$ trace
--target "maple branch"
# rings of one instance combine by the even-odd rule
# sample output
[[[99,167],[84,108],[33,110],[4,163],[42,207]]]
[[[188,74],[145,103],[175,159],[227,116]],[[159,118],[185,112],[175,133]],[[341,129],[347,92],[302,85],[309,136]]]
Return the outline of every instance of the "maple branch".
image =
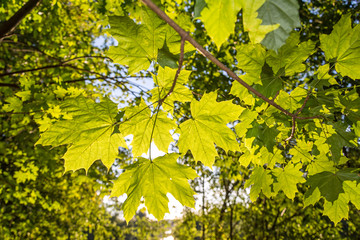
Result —
[[[304,101],[303,105],[299,108],[295,114],[295,115],[299,115],[301,113],[310,97],[310,93],[308,93],[307,96]]]
[[[5,76],[9,76],[23,73],[29,72],[38,71],[46,69],[54,68],[59,67],[64,67],[64,65],[62,64],[58,64],[54,65],[51,65],[37,68],[31,69],[27,69],[19,71],[4,73],[0,74],[0,78]]]
[[[66,67],[81,71],[87,72],[98,76],[104,79],[105,78],[110,78],[112,77],[108,77],[96,72],[94,72],[90,70],[78,67],[69,64],[59,63],[61,64],[50,65],[32,69],[28,69],[17,71],[5,73],[0,74],[0,78],[5,76],[9,76],[19,74],[30,72],[38,71],[47,69],[56,68]]]
[[[262,94],[249,85],[241,79],[232,71],[221,62],[209,52],[206,50],[195,40],[183,29],[177,24],[164,12],[155,4],[150,0],[141,0],[146,5],[162,19],[167,23],[183,38],[194,46],[198,51],[221,69],[225,71],[228,75],[237,81],[248,90],[257,96],[261,99],[273,106],[288,116],[294,117],[295,115],[280,106],[273,101],[266,97]]]
[[[294,137],[296,129],[296,122],[295,117],[292,117],[292,126],[291,135],[286,139],[285,140],[285,141],[289,141]]]
[[[21,87],[17,85],[18,84],[6,83],[0,83],[0,87],[8,87],[15,88],[19,89]]]
[[[42,112],[42,110],[37,110],[39,111],[24,112],[0,112],[0,115],[8,115],[21,114],[25,114],[23,115],[35,113]]]
[[[294,137],[296,129],[296,119],[306,120],[307,119],[323,118],[324,117],[319,115],[308,117],[300,117],[299,115],[305,107],[307,102],[308,102],[311,93],[309,92],[306,97],[303,104],[302,105],[295,113],[292,117],[292,128],[291,135],[284,141],[288,141],[290,140]]]
[[[182,66],[184,57],[184,46],[186,38],[185,37],[181,37],[181,42],[180,53],[178,69],[177,70],[174,78],[173,83],[169,91],[163,98],[159,100],[159,105],[161,106],[165,99],[173,92],[177,82],[178,77],[181,71]],[[188,32],[187,35],[188,37]]]
[[[40,0],[30,0],[24,5],[9,19],[1,24],[0,27],[0,43],[2,39],[6,37],[6,35],[12,32],[26,16],[27,15],[42,1]]]
[[[63,64],[66,63],[76,60],[86,58],[99,58],[106,59],[110,59],[109,57],[103,56],[81,56],[79,57],[75,57],[71,59],[69,59],[65,61],[62,62]]]
[[[304,102],[300,108],[296,111],[295,116],[292,117],[292,128],[290,136],[286,139],[285,138],[285,142],[289,141],[294,137],[296,129],[296,119],[301,112],[304,108],[306,104],[310,97],[310,93],[308,93],[304,101]]]

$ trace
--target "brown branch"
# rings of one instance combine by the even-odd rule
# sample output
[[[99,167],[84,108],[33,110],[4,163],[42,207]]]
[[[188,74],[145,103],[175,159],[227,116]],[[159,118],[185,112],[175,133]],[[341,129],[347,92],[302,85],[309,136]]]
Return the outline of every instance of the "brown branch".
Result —
[[[294,137],[296,129],[296,122],[295,117],[292,117],[292,126],[291,135],[286,139],[285,140],[285,141],[289,141]]]
[[[305,117],[295,116],[296,119],[306,120],[309,120],[319,118],[323,118],[325,117],[320,115],[316,115],[314,116]]]
[[[98,73],[82,68],[77,67],[69,64],[60,63],[60,64],[51,65],[37,68],[31,69],[27,69],[13,72],[5,73],[0,74],[0,78],[6,76],[8,76],[30,72],[38,71],[47,69],[54,68],[68,67],[73,69],[82,71],[90,73],[101,77],[106,77]]]
[[[301,113],[310,97],[310,93],[308,93],[308,94],[304,101],[303,105],[299,108],[295,114],[295,115],[299,115]]]
[[[0,43],[2,39],[6,37],[6,35],[12,32],[26,16],[27,15],[42,1],[40,0],[30,0],[17,11],[11,18],[4,22],[0,25]]]
[[[6,115],[21,114],[25,114],[23,115],[27,114],[31,114],[34,113],[43,112],[39,110],[40,111],[25,112],[0,112],[0,115]]]
[[[52,56],[46,53],[40,49],[34,46],[30,46],[26,43],[19,41],[15,42],[10,40],[3,40],[3,43],[7,43],[17,45],[17,44],[21,44],[25,46],[26,47],[31,48],[29,49],[23,49],[26,50],[31,50],[29,51],[33,50],[34,52],[38,52],[56,61],[62,62],[61,61],[61,59],[57,57]]]
[[[295,113],[293,117],[292,115],[292,128],[291,135],[284,141],[288,141],[290,140],[294,137],[296,129],[296,119],[306,120],[307,119],[323,118],[324,117],[319,115],[308,117],[302,117],[298,116],[302,111],[305,107],[307,102],[308,102],[311,93],[309,92],[306,97],[303,104],[302,105]]]
[[[13,75],[20,74],[28,72],[38,71],[46,69],[54,68],[59,67],[64,67],[68,65],[59,64],[55,64],[57,65],[51,65],[37,68],[33,69],[27,69],[19,71],[4,73],[0,74],[0,78],[5,76],[9,76]]]
[[[15,88],[19,89],[21,87],[19,85],[10,83],[0,83],[0,87],[8,87]]]
[[[75,57],[71,59],[66,60],[62,62],[63,64],[76,60],[86,58],[99,58],[106,59],[110,59],[109,57],[103,56],[81,56],[79,57]]]
[[[187,41],[191,43],[200,53],[206,57],[215,64],[221,69],[225,71],[228,75],[237,81],[247,89],[258,97],[276,108],[285,114],[285,115],[293,117],[294,114],[286,110],[277,104],[272,100],[271,100],[253,88],[241,79],[232,71],[206,50],[183,29],[178,25],[169,17],[156,5],[150,0],[141,0],[146,5],[162,19],[170,25],[175,31],[179,33],[179,35]]]

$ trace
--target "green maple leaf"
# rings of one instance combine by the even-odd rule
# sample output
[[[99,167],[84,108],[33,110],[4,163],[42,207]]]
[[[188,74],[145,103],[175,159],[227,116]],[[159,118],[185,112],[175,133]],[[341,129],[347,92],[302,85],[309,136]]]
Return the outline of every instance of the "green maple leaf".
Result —
[[[265,63],[262,69],[261,76],[261,83],[254,85],[253,87],[267,97],[274,97],[277,92],[283,88],[282,80],[280,75],[275,75],[272,68],[266,63]]]
[[[9,112],[13,111],[16,112],[21,112],[21,111],[23,107],[23,101],[19,99],[20,98],[13,96],[15,97],[10,97],[6,99],[6,102],[8,102],[8,104],[6,104],[3,106],[3,110]]]
[[[307,180],[306,184],[310,185],[310,189],[305,193],[304,200],[305,206],[312,204],[314,204],[318,201],[323,197],[325,199],[324,206],[324,214],[328,216],[335,224],[339,222],[342,218],[347,218],[348,214],[348,202],[351,201],[359,210],[360,206],[359,202],[360,196],[360,185],[359,187],[360,176],[351,169],[347,169],[343,170],[340,170],[335,173],[329,172],[321,172],[311,176]]]
[[[336,170],[335,165],[334,167],[334,162],[329,159],[326,155],[319,155],[316,159],[316,160],[309,164],[307,168],[308,174],[309,175],[314,175],[318,173],[327,171],[328,172],[332,172]]]
[[[324,210],[323,214],[328,216],[332,222],[333,221],[336,224],[341,220],[344,218],[348,218],[349,207],[348,204],[350,200],[353,203],[357,209],[360,209],[360,184],[358,184],[358,181],[344,181],[343,184],[344,193],[340,193],[338,197],[335,201],[329,201],[325,200],[324,205]],[[357,180],[359,180],[359,177],[357,177]],[[352,179],[354,178],[349,178]]]
[[[271,152],[273,151],[273,148],[276,143],[276,137],[279,133],[279,131],[275,128],[270,128],[264,124],[259,124],[258,122],[254,122],[252,127],[247,131],[245,140],[246,144],[249,149],[255,149],[259,147],[264,146]],[[237,127],[236,130],[239,130],[239,127]]]
[[[340,73],[344,76],[348,76],[353,79],[357,79],[360,78],[360,26],[358,25],[352,29],[351,24],[351,18],[349,14],[342,16],[339,22],[335,25],[331,34],[327,35],[324,34],[320,35],[320,40],[321,44],[320,47],[325,53],[326,60],[331,61],[335,61],[335,67],[336,71]]]
[[[300,86],[298,87],[297,87],[289,94],[282,90],[281,90],[276,98],[275,102],[283,106],[292,112],[298,109],[302,106],[302,100],[306,98],[307,94],[307,91],[303,88]]]
[[[164,43],[166,31],[166,25],[157,15],[147,8],[142,8],[141,17],[141,24],[136,24],[132,19],[127,16],[109,16],[109,22],[111,27],[109,30],[110,34],[118,41],[118,46],[114,46],[110,47],[108,54],[116,63],[129,66],[129,74],[132,74],[144,69],[148,69],[151,62],[157,59],[158,49],[162,48]]]
[[[266,59],[266,63],[273,69],[274,73],[278,73],[280,69],[285,69],[282,71],[284,75],[289,76],[296,74],[294,73],[305,71],[306,67],[303,63],[314,51],[315,43],[309,40],[310,41],[300,43],[300,32],[295,32],[290,35],[290,37],[286,40],[286,44],[284,45],[276,52],[272,50],[268,51]]]
[[[303,165],[299,164],[294,165],[295,164],[290,164],[286,165],[284,169],[278,168],[276,168],[272,170],[272,174],[276,177],[277,182],[274,182],[273,187],[274,185],[274,191],[277,192],[281,190],[283,191],[288,198],[292,199],[295,197],[295,193],[298,191],[296,186],[298,183],[302,183],[306,181],[305,180],[303,176],[303,172],[299,171]]]
[[[318,188],[321,194],[326,200],[332,202],[339,198],[338,197],[340,193],[344,193],[343,184],[344,181],[360,180],[360,176],[356,173],[351,172],[342,170],[335,173],[329,172],[322,172],[311,176],[307,179],[306,184],[311,186],[307,193],[306,191],[305,197],[310,196],[315,189]]]
[[[170,193],[183,205],[194,208],[195,201],[193,196],[195,193],[191,188],[187,180],[197,178],[198,176],[195,171],[189,167],[177,163],[176,161],[180,155],[172,153],[157,158],[152,161],[140,157],[137,162],[129,166],[125,170],[114,183],[114,187],[111,195],[112,197],[127,194],[127,198],[123,205],[124,216],[127,222],[129,222],[135,213],[140,203],[140,198],[144,196],[145,204],[150,214],[152,214],[159,220],[163,219],[165,213],[169,212],[168,205],[169,200],[165,194]]]
[[[358,210],[360,210],[360,183],[359,183],[355,181],[344,181],[343,186],[345,193],[347,193],[347,196],[349,200],[353,203]]]
[[[132,146],[133,147],[132,152],[134,157],[140,156],[141,154],[145,153],[149,150],[150,146],[150,141],[151,137],[158,149],[164,152],[168,151],[169,144],[173,141],[173,139],[170,133],[170,130],[175,129],[177,126],[174,121],[167,117],[166,113],[160,110],[156,113],[152,115],[150,108],[146,105],[144,101],[142,100],[139,106],[127,108],[125,111],[125,117],[124,121],[120,124],[119,128],[122,133],[126,136],[131,134],[133,135]]]
[[[262,24],[269,25],[280,24],[279,28],[278,28],[273,31],[269,32],[261,42],[265,46],[269,49],[277,50],[284,44],[290,33],[293,29],[301,26],[299,15],[299,6],[297,0],[266,0],[264,4],[258,9],[258,18],[262,19]]]
[[[216,102],[217,92],[212,92],[204,95],[200,101],[193,100],[191,103],[191,113],[193,118],[184,122],[179,126],[180,130],[180,136],[178,144],[180,151],[185,154],[188,150],[191,150],[195,160],[200,161],[205,165],[211,167],[217,154],[214,143],[226,151],[239,151],[239,143],[237,142],[235,133],[228,128],[226,124],[237,119],[237,118],[244,109],[237,105],[232,104],[231,101]]]
[[[206,4],[205,0],[196,0],[195,2],[194,13],[194,17],[196,18],[200,17],[201,12],[206,5]]]
[[[51,125],[45,132],[41,134],[41,137],[36,144],[56,146],[68,144],[69,146],[67,151],[63,157],[65,161],[65,171],[83,168],[87,171],[93,162],[100,159],[107,168],[111,166],[118,154],[118,146],[127,147],[122,134],[115,131],[115,125],[117,122],[115,118],[118,112],[117,105],[113,102],[106,98],[98,104],[93,101],[82,96],[65,100],[61,106],[62,112],[71,116],[71,119],[66,119],[60,120]]]
[[[246,79],[245,81],[251,85],[251,83],[259,83],[260,81],[260,77],[262,70],[262,68],[265,62],[266,51],[265,50],[262,46],[261,44],[244,44],[237,48],[237,58],[238,62],[237,66],[248,74],[246,74]]]
[[[336,85],[338,84],[334,77],[328,74],[329,70],[329,64],[325,64],[325,65],[319,67],[317,71],[315,72],[316,76],[316,79],[312,82],[311,82],[310,86],[315,87],[313,88],[323,89],[324,86]]]
[[[175,101],[184,102],[188,102],[193,99],[193,95],[189,88],[186,87],[182,84],[186,84],[191,73],[191,71],[182,70],[179,75],[175,86],[172,93],[168,96],[166,98],[162,105],[165,110],[172,110]],[[152,95],[151,101],[155,102],[164,98],[169,92],[172,87],[175,75],[177,71],[176,69],[172,69],[167,67],[163,68],[160,67],[156,76],[154,76],[154,81],[158,86],[150,91]]]
[[[200,18],[204,24],[206,30],[219,49],[222,44],[227,40],[230,34],[234,32],[236,19],[237,19],[237,14],[241,9],[239,1],[233,0],[220,0],[216,1],[210,0],[206,0],[206,7],[203,7]]]
[[[255,104],[255,99],[253,95],[242,85],[237,81],[233,81],[230,93],[231,94],[237,97],[247,105],[254,106]],[[244,80],[243,76],[242,79]]]
[[[243,20],[244,30],[248,32],[249,32],[249,37],[251,42],[254,43],[260,43],[268,33],[278,28],[279,24],[270,25],[266,24],[259,18],[258,17],[258,11],[261,6],[265,3],[265,0],[241,0],[240,2],[241,6],[243,9]]]
[[[268,171],[262,167],[258,166],[256,167],[255,167],[250,177],[246,182],[244,188],[248,188],[252,185],[250,192],[250,199],[252,202],[256,201],[256,200],[260,193],[262,191],[265,196],[270,197],[273,195],[271,188],[271,186],[273,182],[273,180],[270,174],[270,171]]]
[[[340,193],[338,199],[332,202],[326,201],[324,203],[324,209],[323,214],[328,216],[332,222],[333,221],[335,225],[339,222],[344,218],[348,218],[348,214],[349,210],[348,201],[347,197],[345,193]]]
[[[340,161],[339,160],[342,155],[342,150],[344,146],[356,146],[356,136],[354,133],[347,131],[348,124],[342,124],[337,122],[333,124],[335,131],[331,136],[327,138],[326,142],[329,144],[332,156],[335,157],[332,159],[336,162]]]
[[[177,68],[178,66],[177,62],[179,58],[178,56],[170,52],[169,47],[168,47],[166,42],[165,42],[162,48],[158,50],[158,52],[157,61],[160,66],[163,67]]]
[[[243,137],[245,135],[249,128],[252,128],[252,122],[258,117],[258,113],[256,111],[252,111],[248,109],[245,109],[241,114],[239,118],[240,121],[242,121],[235,126],[235,130],[237,134],[239,137]]]

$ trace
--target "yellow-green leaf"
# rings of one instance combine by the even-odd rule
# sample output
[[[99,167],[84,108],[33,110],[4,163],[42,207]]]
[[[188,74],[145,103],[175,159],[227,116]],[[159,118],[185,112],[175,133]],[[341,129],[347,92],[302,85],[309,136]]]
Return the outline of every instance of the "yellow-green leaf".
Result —
[[[321,48],[325,53],[326,60],[331,61],[336,61],[335,69],[344,76],[348,76],[351,78],[356,79],[360,78],[360,25],[356,25],[353,29],[351,26],[351,17],[348,13],[347,15],[342,16],[339,22],[335,25],[331,34],[327,35],[324,34],[320,35]]]
[[[41,137],[36,144],[57,146],[66,144],[70,145],[67,151],[63,157],[65,161],[65,171],[71,170],[75,170],[83,168],[87,171],[94,161],[101,160],[106,167],[110,168],[115,159],[118,155],[118,147],[127,147],[122,134],[117,132],[115,126],[117,122],[115,118],[118,112],[116,104],[106,98],[98,104],[93,101],[82,96],[75,98],[67,99],[61,106],[62,111],[72,117],[71,119],[63,119],[56,122],[49,127],[45,132],[41,134]]]
[[[196,161],[200,161],[205,165],[211,167],[214,162],[217,152],[215,148],[214,143],[219,147],[223,148],[226,151],[239,151],[239,144],[236,139],[235,133],[228,128],[226,124],[237,119],[237,118],[245,108],[232,104],[231,101],[216,102],[217,93],[215,92],[204,95],[200,101],[193,100],[191,103],[191,113],[193,118],[184,122],[179,126],[180,130],[180,136],[178,144],[180,151],[184,154],[190,149]]]
[[[139,106],[134,107],[126,109],[125,114],[125,118],[123,122],[119,127],[120,131],[126,136],[131,134],[133,135],[132,148],[133,146],[132,152],[134,157],[140,156],[148,151],[150,147],[150,141],[151,137],[158,149],[164,152],[168,152],[168,148],[173,139],[170,133],[170,130],[175,129],[177,126],[174,121],[167,117],[166,113],[160,110],[156,113],[152,114],[150,108],[146,105],[144,101],[142,100]]]
[[[216,0],[218,1],[210,0],[206,0],[206,6],[201,12],[200,19],[204,22],[205,28],[212,39],[215,43],[219,49],[223,43],[227,40],[230,34],[234,32],[236,19],[237,19],[237,14],[241,8],[239,1],[233,0]]]
[[[150,214],[152,214],[159,220],[163,219],[164,215],[169,211],[168,206],[169,201],[166,194],[170,193],[183,205],[194,208],[195,201],[193,196],[195,193],[191,188],[187,180],[197,178],[198,176],[195,171],[189,167],[177,163],[176,161],[180,155],[173,153],[157,158],[152,161],[140,157],[137,162],[126,168],[125,172],[121,174],[119,178],[114,183],[114,187],[111,196],[119,196],[125,193],[127,194],[127,198],[123,205],[124,216],[127,222],[129,222],[135,213],[140,203],[140,198],[144,196],[145,204]]]

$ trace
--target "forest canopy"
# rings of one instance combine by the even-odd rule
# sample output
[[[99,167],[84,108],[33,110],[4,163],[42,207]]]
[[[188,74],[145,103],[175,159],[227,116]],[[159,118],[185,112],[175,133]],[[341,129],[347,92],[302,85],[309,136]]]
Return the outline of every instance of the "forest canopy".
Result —
[[[0,202],[2,235],[8,237],[65,236],[84,237],[95,232],[105,238],[112,235],[115,224],[101,199],[107,194],[114,198],[114,208],[120,208],[128,224],[142,203],[156,219],[161,220],[169,210],[169,193],[184,206],[195,208],[196,192],[205,195],[204,182],[221,193],[223,204],[206,210],[203,198],[202,215],[209,219],[218,216],[219,227],[206,233],[220,239],[227,230],[233,237],[234,227],[226,230],[226,226],[246,226],[236,216],[236,211],[261,216],[261,212],[253,206],[263,207],[263,221],[268,220],[267,231],[274,230],[283,214],[291,214],[290,205],[308,217],[312,208],[317,217],[328,216],[323,224],[335,227],[346,223],[348,234],[352,234],[360,207],[359,141],[360,133],[359,97],[360,55],[359,4],[350,1],[244,0],[151,1],[119,0],[107,1],[29,0],[25,3],[10,1],[0,4],[0,109],[1,127],[0,157],[1,171]],[[319,229],[311,229],[304,236],[318,233]],[[187,217],[197,219],[188,212],[183,218],[185,226]],[[127,196],[123,203],[116,202],[119,196]],[[177,236],[186,236],[181,231],[179,227]],[[164,154],[158,157],[154,149]],[[203,220],[203,239],[206,234]],[[77,212],[75,219],[69,212]],[[276,206],[274,213],[269,204]],[[55,228],[50,222],[58,222]]]

